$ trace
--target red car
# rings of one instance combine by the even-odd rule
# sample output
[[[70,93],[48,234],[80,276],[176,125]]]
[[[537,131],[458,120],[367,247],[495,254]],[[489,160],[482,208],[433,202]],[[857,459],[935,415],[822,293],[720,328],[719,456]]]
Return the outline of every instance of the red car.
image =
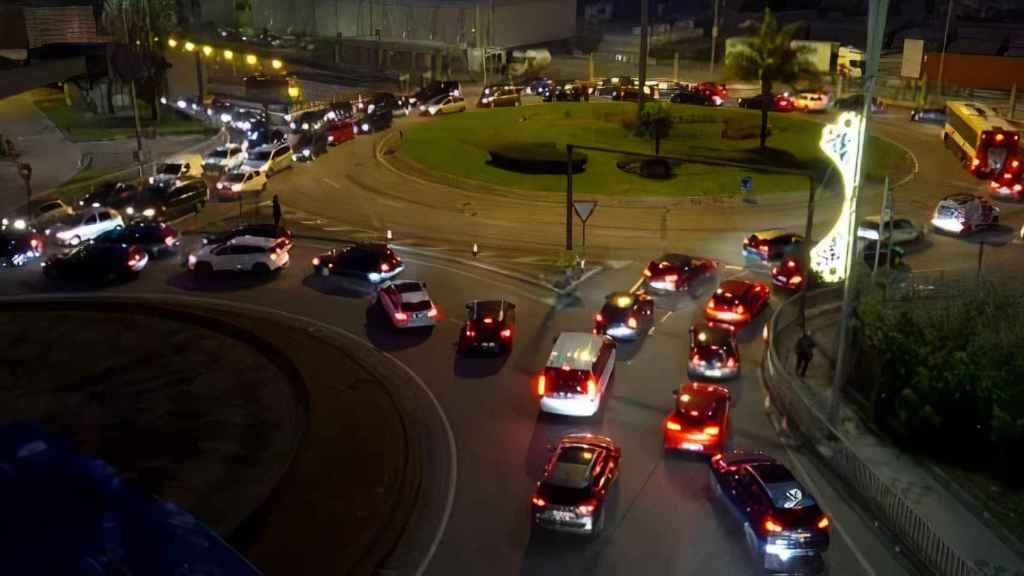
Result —
[[[803,289],[807,283],[804,275],[798,262],[792,258],[787,258],[780,265],[776,266],[771,269],[771,278],[773,285],[781,289],[793,292],[797,292]]]
[[[746,324],[759,315],[767,303],[770,295],[769,287],[765,284],[741,280],[730,280],[722,283],[709,300],[705,308],[705,315],[708,320],[723,322],[739,326]]]
[[[328,122],[324,129],[327,133],[328,145],[337,145],[343,142],[354,139],[355,135],[354,129],[354,125],[351,120],[345,119]]]
[[[737,377],[740,369],[739,348],[735,337],[736,328],[730,324],[715,322],[699,322],[690,327],[690,335],[691,339],[687,372],[691,380],[716,379],[725,379]]]
[[[693,89],[693,91],[704,94],[711,98],[712,101],[715,106],[720,106],[728,100],[728,91],[726,85],[707,81],[697,84]]]
[[[573,434],[562,438],[544,469],[544,476],[537,484],[536,490],[531,499],[533,520],[536,525],[552,530],[584,534],[595,534],[601,531],[605,522],[604,502],[608,493],[618,475],[621,450],[610,438],[591,434]]]
[[[717,270],[717,265],[713,260],[693,257],[687,255],[670,253],[650,262],[643,272],[647,286],[656,290],[669,291],[687,290],[692,282],[710,275]]]
[[[731,394],[727,388],[719,385],[692,382],[684,384],[672,394],[676,397],[676,407],[666,418],[663,425],[664,434],[663,441],[665,450],[679,450],[711,454],[720,453],[728,431]]]

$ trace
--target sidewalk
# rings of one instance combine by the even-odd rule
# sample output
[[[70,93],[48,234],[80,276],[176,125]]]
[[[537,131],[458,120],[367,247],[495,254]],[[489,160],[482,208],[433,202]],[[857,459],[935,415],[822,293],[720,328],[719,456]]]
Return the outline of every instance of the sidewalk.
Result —
[[[900,451],[867,429],[849,406],[843,404],[838,429],[857,455],[884,481],[912,506],[916,512],[929,521],[938,535],[982,574],[1024,575],[1024,558],[974,511],[964,505],[967,495],[951,492],[959,489],[933,473],[929,464]],[[821,411],[825,412],[832,383],[840,310],[828,307],[808,311],[807,327],[817,344],[812,362],[803,381],[805,391],[815,402]],[[795,323],[780,334],[778,346],[787,368],[792,370],[795,362],[795,343],[800,334],[799,325]]]

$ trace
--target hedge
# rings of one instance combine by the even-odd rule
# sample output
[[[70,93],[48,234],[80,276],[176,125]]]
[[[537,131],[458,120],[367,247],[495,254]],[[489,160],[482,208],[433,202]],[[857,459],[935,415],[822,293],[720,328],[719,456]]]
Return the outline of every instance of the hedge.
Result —
[[[503,169],[521,173],[534,174],[565,174],[567,161],[565,149],[552,142],[527,142],[506,144],[498,146],[489,150],[491,164]],[[588,158],[586,154],[574,150],[572,154],[572,173],[576,174],[584,171]]]

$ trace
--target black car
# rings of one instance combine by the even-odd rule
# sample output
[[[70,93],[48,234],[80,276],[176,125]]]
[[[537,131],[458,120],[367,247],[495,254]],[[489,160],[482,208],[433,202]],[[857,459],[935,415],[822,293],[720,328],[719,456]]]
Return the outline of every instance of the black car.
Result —
[[[794,110],[793,102],[786,94],[768,94],[768,111],[789,112]],[[758,94],[751,97],[739,99],[738,106],[742,108],[762,110],[765,94]]]
[[[382,243],[356,243],[339,249],[333,249],[312,259],[314,273],[321,276],[338,275],[348,275],[364,278],[368,281],[375,284],[392,278],[401,272],[404,268],[401,260],[395,252],[388,246]]]
[[[758,560],[760,568],[768,572],[818,572],[823,566],[822,554],[828,549],[830,537],[829,518],[787,468],[765,454],[737,451],[713,456],[711,462],[712,488],[716,495],[724,500],[743,526],[747,542]]]
[[[0,267],[19,267],[37,259],[42,255],[44,244],[42,235],[30,230],[17,230],[5,229],[0,231]]]
[[[765,263],[779,261],[786,257],[797,255],[804,240],[802,235],[778,229],[771,229],[756,232],[744,240],[742,251],[745,256],[753,258]]]
[[[739,348],[736,338],[736,328],[729,324],[717,322],[698,322],[690,327],[690,342],[688,368],[688,375],[691,380],[716,379],[723,379],[736,377],[739,373]]]
[[[270,128],[268,124],[264,122],[260,122],[252,125],[250,129],[246,132],[246,136],[248,143],[248,149],[252,150],[267,145],[282,143],[286,141],[286,135],[280,129],[274,128]]]
[[[946,113],[945,108],[914,108],[910,114],[910,120],[915,122],[932,123],[942,125],[945,123],[946,117]]]
[[[93,241],[100,244],[123,244],[137,246],[146,251],[150,256],[157,257],[174,253],[182,245],[178,232],[171,226],[163,222],[148,220],[140,220],[129,223],[124,227],[108,231],[96,237]]]
[[[685,90],[674,93],[669,101],[672,103],[705,106],[716,106],[709,93],[686,91]]]
[[[618,340],[634,340],[645,334],[653,322],[654,302],[650,296],[642,292],[633,293],[627,292],[614,292],[607,295],[605,304],[595,316],[593,333],[607,335]]]
[[[544,469],[543,477],[538,483],[531,501],[532,514],[535,525],[546,529],[580,534],[595,535],[601,531],[606,520],[605,502],[619,474],[621,450],[610,438],[591,434],[572,434],[561,439]]]
[[[107,207],[119,210],[134,203],[139,192],[138,186],[132,182],[110,182],[101,185],[93,191],[88,193],[79,199],[78,203],[79,207]]]
[[[209,186],[203,178],[179,178],[159,176],[153,178],[136,198],[135,202],[123,209],[130,220],[143,219],[154,219],[164,221],[170,221],[192,213],[198,214],[209,199]]]
[[[94,284],[99,284],[114,280],[125,280],[133,278],[146,266],[149,258],[145,251],[138,246],[128,244],[87,242],[64,254],[51,256],[43,265],[44,275],[50,280],[60,282]]]
[[[289,126],[293,133],[297,134],[301,134],[318,131],[323,127],[329,110],[324,108],[313,110],[307,110],[297,114],[290,116]]]
[[[545,102],[557,101],[558,102],[578,102],[589,99],[586,86],[576,83],[567,84],[552,87],[541,93],[542,99]]]
[[[401,99],[391,93],[385,92],[377,92],[362,102],[363,107],[360,109],[368,112],[383,111],[387,111],[393,115],[404,115],[406,110]]]
[[[329,120],[342,120],[352,118],[355,113],[355,107],[351,101],[340,101],[332,103],[328,107],[326,117]]]
[[[655,260],[651,260],[642,273],[647,286],[656,290],[667,291],[682,291],[689,290],[694,283],[710,277],[717,271],[717,264],[712,260],[707,258],[693,257],[688,255],[675,253],[668,253]]]
[[[223,244],[235,238],[246,236],[258,237],[275,239],[279,241],[283,241],[283,249],[286,250],[290,249],[293,242],[291,232],[283,227],[272,224],[249,224],[236,227],[229,231],[214,235],[204,236],[201,241],[205,245],[218,245]]]
[[[358,134],[366,134],[373,133],[390,128],[392,125],[393,119],[390,110],[384,109],[375,109],[373,111],[364,113],[356,117],[354,121],[354,131]]]
[[[466,304],[468,317],[460,333],[458,348],[459,354],[466,354],[473,351],[485,351],[500,354],[509,352],[512,346],[515,335],[516,314],[514,304],[503,300],[489,300],[487,301],[474,301]]]
[[[434,81],[418,90],[413,94],[402,99],[402,105],[407,108],[411,108],[430,101],[444,94],[460,93],[460,83],[456,81]]]
[[[896,270],[902,267],[905,253],[902,247],[896,246],[890,247],[887,243],[883,243],[879,252],[878,241],[868,241],[862,249],[862,257],[864,262],[870,270],[874,268],[877,254],[877,261],[879,269],[887,269]]]
[[[328,149],[328,133],[324,130],[318,130],[304,133],[298,140],[292,148],[293,152],[292,157],[294,162],[310,162],[327,153]]]

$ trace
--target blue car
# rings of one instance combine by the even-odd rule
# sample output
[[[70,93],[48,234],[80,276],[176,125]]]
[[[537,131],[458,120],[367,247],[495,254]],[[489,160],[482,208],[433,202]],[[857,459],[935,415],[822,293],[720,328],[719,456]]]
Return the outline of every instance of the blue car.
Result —
[[[915,108],[910,114],[910,120],[914,122],[932,123],[942,125],[945,123],[946,116],[944,108]]]

